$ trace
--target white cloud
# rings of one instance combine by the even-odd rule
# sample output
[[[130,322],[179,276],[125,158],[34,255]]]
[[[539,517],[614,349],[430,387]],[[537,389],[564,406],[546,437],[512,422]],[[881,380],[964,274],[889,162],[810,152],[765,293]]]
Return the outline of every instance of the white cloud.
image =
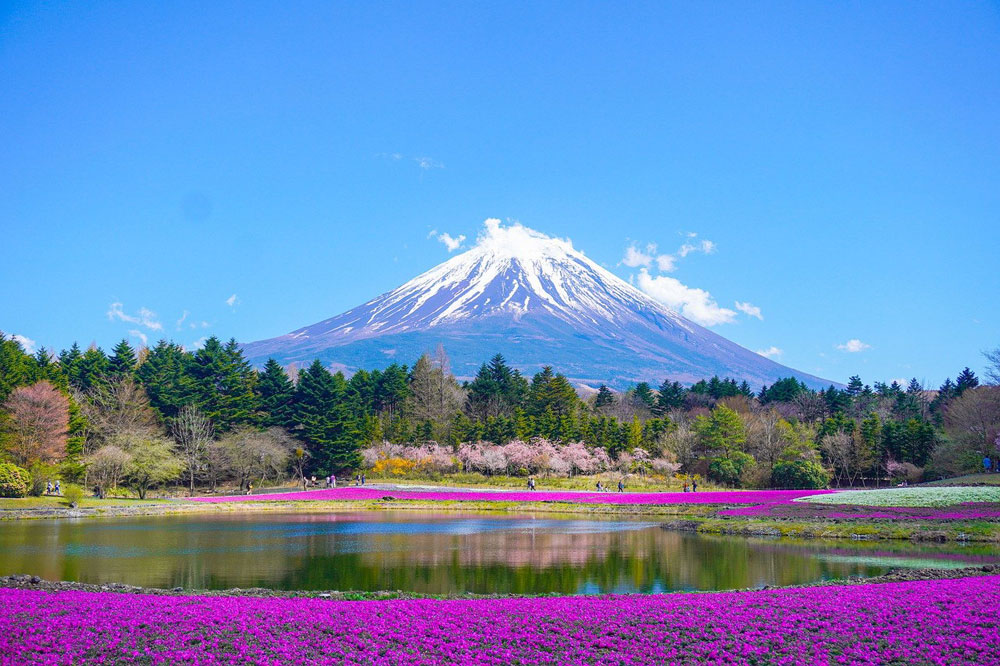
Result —
[[[633,268],[642,266],[649,267],[654,258],[651,254],[648,254],[637,248],[634,243],[626,248],[624,256],[620,263]]]
[[[766,349],[761,350],[757,350],[756,353],[760,355],[768,358],[772,358],[779,357],[783,354],[783,350],[772,345],[772,346]]]
[[[130,315],[124,312],[122,302],[114,302],[109,307],[107,314],[110,321],[118,320],[139,325],[149,329],[158,331],[163,330],[162,324],[158,321],[157,316],[154,312],[144,307],[140,308],[137,315]]]
[[[138,338],[141,342],[143,346],[147,346],[148,340],[147,335],[138,330],[132,329],[127,332],[132,336]]]
[[[654,262],[659,270],[663,272],[672,272],[675,268],[675,257],[668,254],[656,254],[657,246],[655,243],[648,243],[644,250],[639,248],[634,243],[626,247],[625,253],[620,263],[632,268],[641,267],[650,267]]]
[[[19,343],[26,353],[33,354],[36,350],[36,341],[20,334],[11,334],[11,339]]]
[[[763,318],[760,307],[752,305],[748,302],[735,301],[735,305],[736,309],[752,317],[763,320]]]
[[[190,345],[185,345],[184,347],[185,351],[194,351],[202,348],[209,337],[203,336],[194,342]]]
[[[449,253],[453,252],[461,247],[466,239],[466,235],[458,235],[456,238],[447,233],[441,233],[434,236],[437,240],[445,245]]]
[[[675,257],[668,254],[661,254],[656,257],[657,266],[661,272],[671,272],[675,270],[676,266]]]
[[[439,169],[444,169],[444,164],[430,157],[414,157],[413,159],[422,170]]]
[[[240,303],[240,299],[238,298],[237,294],[234,293],[224,301],[231,308]]]
[[[664,276],[651,276],[646,269],[642,267],[638,276],[637,285],[643,292],[691,320],[701,325],[708,326],[732,322],[736,315],[735,311],[720,307],[712,298],[710,293],[701,289],[688,287],[675,278]]]
[[[845,344],[836,345],[836,349],[850,353],[856,353],[864,351],[871,348],[871,345],[863,342],[859,339],[849,339]]]
[[[683,258],[692,253],[699,252],[706,254],[711,254],[715,252],[717,248],[716,244],[712,241],[708,240],[703,240],[696,244],[686,242],[678,249],[677,254],[682,258]],[[688,233],[686,237],[693,238],[698,234]]]
[[[176,325],[177,330],[180,330],[185,321],[189,315],[189,311],[184,310],[182,316],[177,320]]]

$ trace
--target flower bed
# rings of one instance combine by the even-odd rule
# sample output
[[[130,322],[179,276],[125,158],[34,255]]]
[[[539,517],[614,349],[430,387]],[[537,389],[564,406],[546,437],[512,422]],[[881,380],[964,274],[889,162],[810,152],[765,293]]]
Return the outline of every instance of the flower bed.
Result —
[[[904,487],[872,490],[842,491],[834,497],[819,495],[803,498],[803,501],[820,504],[857,505],[871,507],[944,507],[972,503],[1000,503],[1000,488],[996,487]]]
[[[866,506],[843,504],[820,504],[789,499],[721,510],[717,513],[721,516],[792,519],[867,519],[872,520],[891,519],[914,520],[993,520],[1000,519],[1000,503],[967,503],[953,506],[937,507],[882,507],[874,508]]]
[[[373,500],[387,498],[406,500],[435,501],[500,501],[523,502],[562,502],[577,503],[659,505],[666,504],[748,504],[785,501],[829,491],[802,490],[725,491],[689,493],[670,492],[658,493],[643,492],[638,493],[529,491],[433,491],[383,490],[365,487],[350,486],[341,488],[298,492],[194,498],[195,501],[210,502],[275,501],[302,501]]]
[[[0,664],[298,664],[313,663],[386,664],[643,664],[647,663],[812,664],[937,664],[1000,663],[999,619],[1000,576],[747,592],[587,598],[583,597],[477,600],[336,601],[239,597],[186,597],[0,589]]]

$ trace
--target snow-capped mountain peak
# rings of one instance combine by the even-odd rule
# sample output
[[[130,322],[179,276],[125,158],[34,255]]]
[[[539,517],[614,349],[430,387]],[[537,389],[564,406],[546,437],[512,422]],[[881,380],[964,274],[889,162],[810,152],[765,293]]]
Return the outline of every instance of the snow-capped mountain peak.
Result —
[[[477,365],[500,351],[512,364],[529,372],[548,364],[582,383],[606,383],[619,386],[639,380],[661,382],[665,377],[690,382],[717,374],[746,380],[755,385],[793,374],[816,386],[823,381],[779,365],[689,321],[594,262],[565,239],[551,237],[517,223],[505,225],[495,218],[487,220],[473,247],[375,299],[339,315],[279,337],[244,345],[248,358],[259,364],[271,356],[282,362],[307,362],[317,358],[348,369],[381,367],[395,361],[412,364],[420,354],[442,343],[450,354],[456,374],[472,374]]]
[[[366,310],[347,322],[337,317],[337,325],[326,331],[373,327],[381,333],[406,327],[430,327],[471,318],[504,313],[519,317],[531,312],[545,313],[584,326],[601,325],[631,314],[634,309],[655,311],[684,325],[680,317],[597,264],[575,249],[570,240],[551,237],[516,223],[505,227],[496,218],[487,220],[474,247],[362,306]]]

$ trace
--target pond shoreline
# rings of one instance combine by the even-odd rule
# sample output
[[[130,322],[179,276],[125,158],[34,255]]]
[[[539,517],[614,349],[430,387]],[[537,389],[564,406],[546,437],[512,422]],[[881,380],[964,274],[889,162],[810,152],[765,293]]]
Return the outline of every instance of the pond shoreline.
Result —
[[[556,598],[592,598],[634,596],[642,597],[661,596],[660,593],[633,593],[586,595],[569,595],[562,593],[538,594],[424,594],[400,591],[281,590],[266,588],[233,588],[222,590],[191,589],[176,587],[171,589],[144,587],[118,583],[92,584],[67,581],[49,581],[36,576],[21,574],[0,576],[0,588],[61,592],[71,591],[116,594],[189,597],[233,597],[310,599],[340,601],[358,601],[420,599],[465,600]],[[673,591],[662,594],[681,594],[704,595],[733,592],[769,590],[782,590],[849,585],[867,585],[883,583],[993,576],[1000,574],[1000,565],[990,564],[956,569],[894,569],[880,576],[832,579],[796,585],[755,587],[713,590]]]
[[[129,505],[82,506],[74,509],[67,507],[41,507],[21,509],[0,509],[0,521],[106,518],[209,514],[338,513],[361,511],[417,511],[523,513],[610,516],[642,516],[663,518],[662,528],[673,531],[749,537],[788,537],[812,539],[883,540],[948,543],[1000,543],[1000,522],[976,520],[921,520],[846,518],[781,518],[720,516],[719,512],[734,507],[726,504],[592,504],[559,501],[448,500],[438,501],[388,498],[368,500],[325,500],[214,502],[175,500]]]

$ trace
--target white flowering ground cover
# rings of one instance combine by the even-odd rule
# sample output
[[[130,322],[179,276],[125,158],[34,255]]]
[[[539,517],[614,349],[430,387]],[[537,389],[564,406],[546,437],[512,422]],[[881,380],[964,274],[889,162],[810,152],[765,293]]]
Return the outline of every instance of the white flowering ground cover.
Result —
[[[861,490],[813,495],[795,499],[794,501],[821,504],[850,505],[880,507],[943,507],[969,503],[1000,503],[1000,487],[905,487],[871,490]]]

